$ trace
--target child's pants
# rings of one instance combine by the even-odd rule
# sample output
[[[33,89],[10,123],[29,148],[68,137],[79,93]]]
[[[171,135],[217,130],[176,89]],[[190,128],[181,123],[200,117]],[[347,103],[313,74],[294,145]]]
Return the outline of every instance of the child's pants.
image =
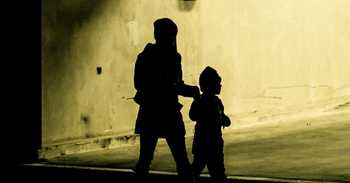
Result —
[[[205,167],[207,165],[208,170],[211,177],[215,183],[222,183],[224,182],[226,178],[224,164],[224,155],[222,151],[216,152],[210,152],[208,153],[204,152],[196,154],[194,154],[194,157],[192,165],[193,171],[195,176],[198,178]]]

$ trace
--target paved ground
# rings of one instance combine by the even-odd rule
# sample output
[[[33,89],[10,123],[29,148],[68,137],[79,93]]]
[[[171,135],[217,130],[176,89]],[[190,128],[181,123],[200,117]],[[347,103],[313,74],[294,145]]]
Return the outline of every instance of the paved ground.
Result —
[[[283,118],[277,118],[267,122],[253,123],[246,125],[234,125],[229,129],[224,129],[225,149],[225,163],[227,175],[238,176],[285,178],[293,179],[350,182],[350,111],[347,106],[346,108],[337,109],[315,115],[299,117]],[[48,164],[74,165],[98,167],[121,168],[131,169],[135,165],[138,155],[139,148],[138,145],[126,147],[64,156],[49,160]],[[163,141],[159,141],[151,169],[154,170],[174,172],[175,166],[168,147]],[[190,152],[192,137],[187,137],[187,145],[190,159],[192,159]]]
[[[150,183],[148,182],[157,183],[186,183],[178,179],[176,173],[172,172],[167,172],[151,171],[148,177],[137,180],[133,171],[129,169],[104,168],[88,167],[77,166],[57,165],[52,165],[37,163],[38,164],[33,164],[22,166],[16,169],[15,176],[9,176],[7,180],[11,180],[11,182],[29,181],[44,182],[69,182],[75,181],[82,182],[110,182],[112,181],[118,183]],[[234,176],[227,180],[227,183],[239,183],[254,182],[261,183],[284,182],[301,182],[292,180],[278,179],[258,178],[250,177]],[[209,176],[203,175],[196,183],[211,183]]]

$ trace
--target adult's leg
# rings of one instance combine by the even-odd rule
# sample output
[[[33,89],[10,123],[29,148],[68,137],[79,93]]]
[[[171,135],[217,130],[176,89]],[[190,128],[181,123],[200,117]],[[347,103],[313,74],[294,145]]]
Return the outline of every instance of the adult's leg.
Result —
[[[154,135],[150,134],[145,134],[141,133],[140,136],[140,146],[139,159],[136,165],[136,175],[139,176],[144,176],[148,174],[149,169],[151,162],[153,159],[153,157],[155,149],[158,139],[158,137]]]
[[[179,177],[185,181],[186,182],[193,182],[193,176],[191,166],[188,159],[186,147],[185,142],[185,137],[183,136],[177,135],[179,136],[174,136],[166,137],[166,140],[169,146],[173,156],[176,163],[176,166]]]

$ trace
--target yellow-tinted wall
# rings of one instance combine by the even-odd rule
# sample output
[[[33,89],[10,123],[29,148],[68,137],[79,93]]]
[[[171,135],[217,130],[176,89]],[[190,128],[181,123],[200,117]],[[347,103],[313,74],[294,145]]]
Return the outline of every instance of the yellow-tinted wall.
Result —
[[[147,42],[153,42],[153,20],[162,17],[168,17],[173,19],[179,27],[178,42],[178,50],[182,54],[185,83],[196,84],[200,73],[207,65],[215,67],[223,78],[222,99],[229,115],[254,111],[262,111],[287,110],[289,106],[302,106],[309,103],[341,96],[350,96],[350,1],[346,0],[200,0],[193,1],[174,0],[44,0],[42,5],[43,95],[43,144],[72,139],[93,137],[111,134],[120,134],[132,132],[138,106],[130,99],[135,93],[133,86],[133,72],[136,56],[143,48]],[[183,114],[186,121],[191,99],[180,98],[184,106]],[[102,67],[102,74],[96,74],[96,67]]]
[[[201,6],[202,46],[202,65],[211,64],[218,68],[223,75],[223,91],[222,95],[228,111],[232,112],[285,110],[288,106],[302,107],[302,105],[320,100],[325,100],[350,94],[350,54],[349,50],[350,44],[350,1],[344,0],[228,0],[207,1],[199,1]]]
[[[199,12],[199,6],[192,6],[192,2],[180,2],[176,0],[76,0],[47,0],[42,3],[43,71],[43,121],[42,125],[43,131],[43,143],[45,144],[79,138],[85,138],[111,134],[122,134],[132,132],[138,106],[130,99],[135,93],[133,86],[133,70],[137,54],[142,51],[146,43],[153,42],[153,21],[160,17],[169,17],[175,20],[179,28],[178,41],[179,50],[182,54],[184,66],[183,67],[185,80],[189,83],[195,84],[194,78],[190,71],[194,69],[199,61],[200,41],[198,32]],[[98,76],[96,68],[102,66],[102,73]]]

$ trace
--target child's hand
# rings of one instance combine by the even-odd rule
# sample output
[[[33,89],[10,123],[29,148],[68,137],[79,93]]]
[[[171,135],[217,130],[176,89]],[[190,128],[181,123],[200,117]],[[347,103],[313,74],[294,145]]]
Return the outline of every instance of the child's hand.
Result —
[[[231,122],[229,118],[229,117],[224,114],[223,113],[222,122],[223,127],[227,127],[230,126]]]

